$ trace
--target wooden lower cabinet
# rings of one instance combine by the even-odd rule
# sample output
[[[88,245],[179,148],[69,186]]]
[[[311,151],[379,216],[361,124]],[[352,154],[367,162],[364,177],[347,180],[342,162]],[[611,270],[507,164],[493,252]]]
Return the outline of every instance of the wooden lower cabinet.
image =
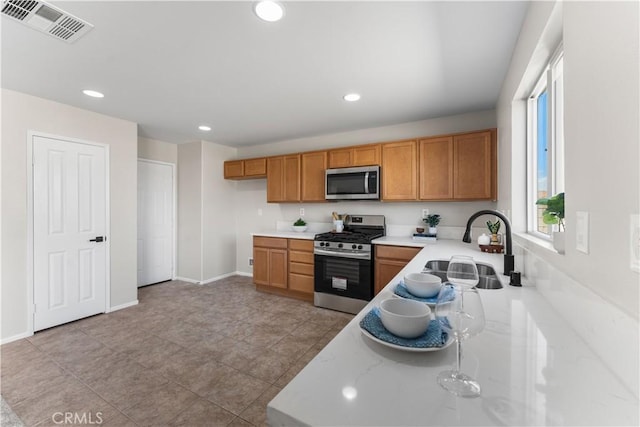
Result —
[[[395,246],[385,245],[375,245],[375,275],[374,294],[377,295],[407,264],[410,261],[420,252],[422,248],[418,247]]]
[[[288,257],[287,244],[287,239],[280,238],[258,237],[254,237],[254,247],[253,251],[254,265],[254,283],[258,285],[276,288],[286,289],[288,284],[287,279],[287,261]]]
[[[277,238],[256,236],[254,240],[253,255],[253,280],[257,290],[263,291],[310,301],[313,300],[314,279],[313,240]]]

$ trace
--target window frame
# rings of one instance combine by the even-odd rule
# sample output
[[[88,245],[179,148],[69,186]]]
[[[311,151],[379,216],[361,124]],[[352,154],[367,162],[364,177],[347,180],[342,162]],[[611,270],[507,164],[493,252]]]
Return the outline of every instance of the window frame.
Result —
[[[527,233],[546,240],[552,240],[552,232],[556,229],[555,225],[550,226],[548,234],[538,230],[538,207],[535,203],[538,198],[538,183],[537,164],[538,137],[537,133],[538,125],[538,100],[541,94],[547,91],[547,127],[546,131],[547,151],[547,198],[564,190],[564,54],[562,42],[560,43],[540,74],[527,100],[527,192]]]

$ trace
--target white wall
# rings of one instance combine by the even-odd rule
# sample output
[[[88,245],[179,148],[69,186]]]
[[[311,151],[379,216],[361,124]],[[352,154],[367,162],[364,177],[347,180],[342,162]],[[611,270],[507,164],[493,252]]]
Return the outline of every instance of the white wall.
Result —
[[[136,252],[137,214],[137,124],[12,91],[3,89],[2,94],[2,247],[2,323],[1,340],[6,341],[27,333],[30,302],[27,298],[27,133],[32,130],[110,145],[110,232],[111,288],[110,301],[112,307],[136,302],[137,296],[137,269]]]
[[[237,198],[235,193],[236,183],[230,180],[224,180],[224,161],[234,158],[238,154],[236,149],[209,142],[202,142],[203,169],[202,176],[203,182],[202,192],[203,214],[203,236],[204,240],[203,251],[203,281],[207,281],[236,271],[236,246],[237,208],[236,203]]]
[[[522,149],[526,142],[516,114],[525,112],[512,107],[513,100],[517,105],[526,85],[522,82],[528,63],[541,64],[555,46],[549,44],[549,23],[557,19],[564,38],[565,122],[565,167],[567,242],[566,254],[548,258],[578,281],[634,317],[638,319],[639,275],[630,270],[630,215],[639,212],[639,87],[638,8],[637,2],[565,2],[562,8],[553,10],[554,3],[533,2],[516,49],[519,55],[514,57],[502,91],[498,107],[499,141],[502,173],[499,184],[502,193],[511,188],[510,193],[499,199],[498,206],[503,209],[524,210],[511,201],[521,201],[524,157],[506,151],[513,141],[513,153]],[[590,254],[579,253],[575,247],[575,226],[576,211],[588,211],[590,215]],[[524,224],[524,218],[514,218],[514,222]]]
[[[178,277],[197,282],[207,282],[236,271],[236,229],[235,182],[223,179],[224,161],[236,157],[237,149],[205,141],[198,141],[179,145],[178,152]]]
[[[202,145],[200,141],[178,145],[178,205],[177,209],[178,215],[177,221],[178,225],[177,233],[178,237],[177,248],[177,276],[198,282],[202,281],[202,194]]]
[[[238,271],[251,273],[253,269],[248,266],[248,258],[252,256],[252,243],[251,232],[273,230],[277,221],[293,221],[300,216],[300,208],[305,208],[305,220],[313,222],[331,222],[330,216],[332,211],[355,214],[383,214],[388,225],[425,225],[420,222],[422,208],[427,208],[433,213],[440,213],[443,217],[442,226],[465,226],[469,216],[477,210],[495,208],[495,202],[408,202],[400,203],[366,202],[312,203],[278,204],[266,203],[266,180],[256,180],[238,181],[236,189],[236,215],[238,226],[237,240],[236,267]],[[238,149],[238,158],[280,154],[410,138],[484,129],[496,127],[495,111],[492,110],[383,127],[286,141]],[[501,159],[497,159],[500,166]]]
[[[138,157],[142,159],[152,160],[175,164],[177,164],[178,152],[178,145],[148,138],[138,137]]]
[[[526,223],[523,192],[525,166],[524,99],[534,77],[548,59],[561,34],[564,43],[565,125],[566,254],[560,255],[540,245],[521,239],[515,240],[519,245],[516,265],[524,271],[525,283],[534,284],[567,319],[619,377],[638,395],[638,331],[640,275],[630,270],[630,215],[640,212],[640,178],[638,168],[640,157],[640,87],[639,2],[532,2],[519,39],[497,106],[498,129],[501,163],[499,208],[513,210],[514,222],[521,231]],[[589,211],[589,254],[576,251],[576,211]]]

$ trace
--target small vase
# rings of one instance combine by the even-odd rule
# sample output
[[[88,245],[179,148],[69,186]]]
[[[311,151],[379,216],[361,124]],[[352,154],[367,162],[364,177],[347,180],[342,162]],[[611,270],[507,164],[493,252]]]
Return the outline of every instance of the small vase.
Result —
[[[492,233],[494,234],[491,234],[490,244],[493,245],[499,245],[500,243],[499,238],[498,240],[498,236],[496,233]]]
[[[437,227],[430,227],[428,228],[429,234],[434,235],[438,234],[437,233]]]
[[[565,233],[563,232],[555,232],[554,230],[553,235],[553,245],[555,250],[560,254],[564,254],[565,252]]]

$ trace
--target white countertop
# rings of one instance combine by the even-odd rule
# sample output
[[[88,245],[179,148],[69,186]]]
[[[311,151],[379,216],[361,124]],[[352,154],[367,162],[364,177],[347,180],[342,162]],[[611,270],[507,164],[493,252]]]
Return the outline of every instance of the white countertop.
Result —
[[[313,232],[306,232],[284,231],[269,231],[265,232],[255,232],[250,234],[253,236],[270,237],[281,238],[298,239],[313,240],[317,233]]]
[[[621,383],[533,287],[514,288],[506,284],[507,278],[502,276],[505,287],[500,290],[480,290],[487,320],[485,330],[479,335],[463,343],[462,371],[476,378],[482,386],[482,397],[473,399],[458,398],[443,390],[436,382],[436,374],[455,365],[455,344],[443,350],[426,353],[415,353],[392,349],[371,341],[360,332],[359,320],[381,300],[391,297],[393,287],[404,274],[421,270],[427,260],[446,259],[455,254],[470,254],[478,261],[493,264],[497,272],[502,270],[502,255],[482,253],[476,246],[449,240],[441,240],[434,244],[428,244],[383,291],[336,336],[267,406],[268,423],[272,426],[311,425],[334,426],[489,425],[639,425],[639,402]]]

